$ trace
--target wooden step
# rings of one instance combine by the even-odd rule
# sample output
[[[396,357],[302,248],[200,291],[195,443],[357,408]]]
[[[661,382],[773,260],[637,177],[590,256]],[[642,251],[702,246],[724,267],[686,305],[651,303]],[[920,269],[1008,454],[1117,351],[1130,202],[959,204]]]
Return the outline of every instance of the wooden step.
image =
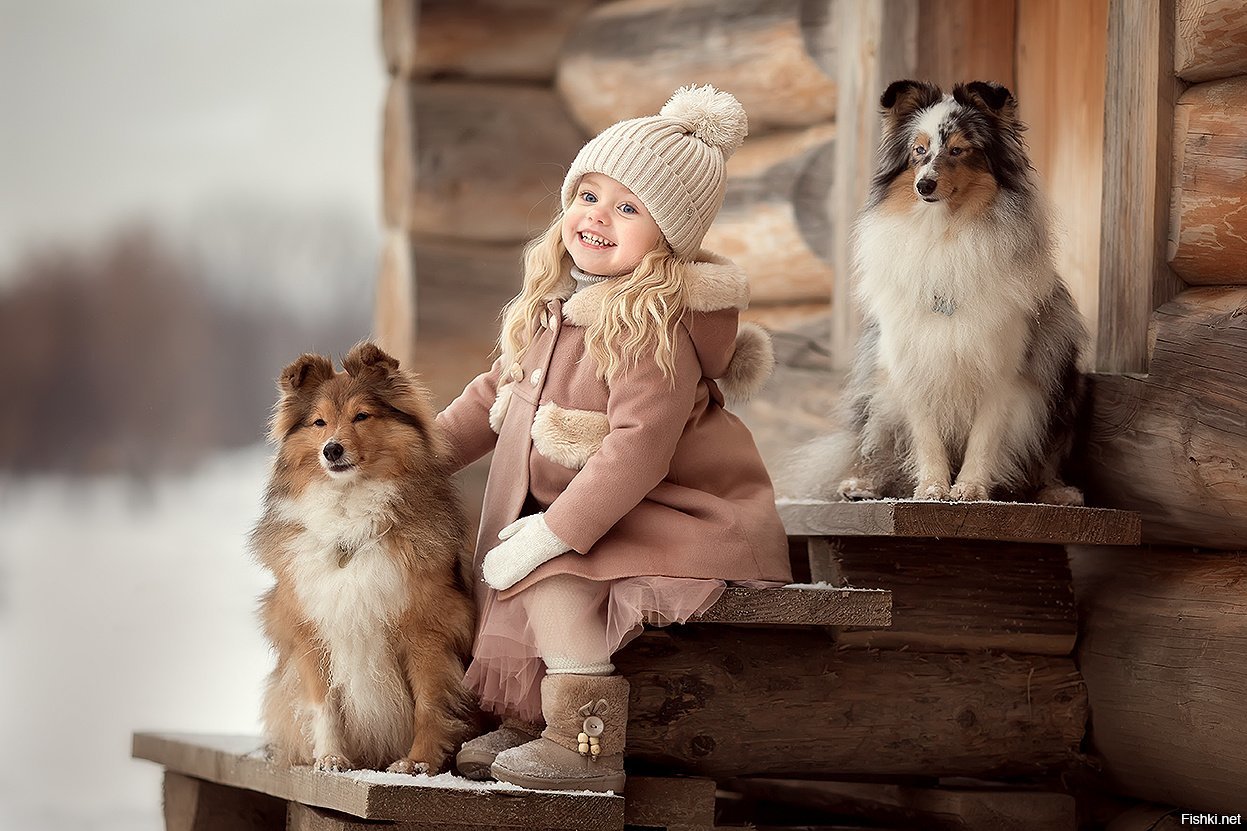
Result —
[[[789,536],[857,536],[992,540],[1008,542],[1103,545],[1138,545],[1140,540],[1140,517],[1136,512],[1097,508],[1055,506],[1028,503],[978,502],[965,503],[910,500],[875,500],[855,502],[833,502],[799,499],[779,499],[776,503]]]
[[[788,587],[759,589],[739,587],[728,587],[718,601],[703,613],[692,618],[690,622],[707,623],[887,627],[891,621],[891,593],[887,590],[792,584]]]
[[[707,778],[628,776],[626,799],[618,795],[525,790],[505,783],[469,781],[446,773],[435,777],[399,775],[373,771],[322,773],[307,767],[288,768],[271,763],[263,756],[260,737],[219,735],[135,732],[132,755],[165,766],[166,813],[172,810],[234,818],[221,827],[241,828],[244,815],[251,818],[248,828],[284,827],[291,831],[358,831],[368,829],[468,831],[485,828],[544,828],[577,831],[649,827],[710,828],[714,821],[715,782]]]
[[[226,786],[259,792],[295,803],[327,809],[360,818],[397,821],[417,819],[431,827],[473,826],[558,829],[562,831],[619,831],[624,825],[624,800],[620,795],[526,790],[506,783],[475,782],[447,774],[431,777],[361,771],[338,773],[318,772],[309,767],[286,767],[269,762],[261,752],[262,741],[258,737],[139,732],[133,735],[132,756],[161,764],[169,771]]]

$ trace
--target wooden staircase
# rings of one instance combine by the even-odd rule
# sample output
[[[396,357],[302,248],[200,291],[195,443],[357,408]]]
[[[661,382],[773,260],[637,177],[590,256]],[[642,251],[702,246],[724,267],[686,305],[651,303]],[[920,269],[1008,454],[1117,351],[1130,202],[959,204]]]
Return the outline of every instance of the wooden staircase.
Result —
[[[165,818],[169,831],[288,828],[294,831],[544,828],[557,829],[710,829],[715,827],[715,782],[748,796],[762,794],[798,806],[904,827],[1074,829],[1073,797],[996,784],[982,787],[982,780],[1061,773],[1078,764],[1088,716],[1086,689],[1071,656],[1077,629],[1065,544],[1136,545],[1139,537],[1139,516],[1121,511],[998,503],[959,504],[905,501],[850,503],[782,501],[779,506],[792,543],[794,572],[810,582],[779,589],[730,588],[713,608],[689,624],[649,630],[618,654],[614,662],[632,687],[628,740],[629,777],[626,796],[523,791],[500,783],[473,783],[454,776],[410,777],[373,772],[327,773],[275,767],[259,754],[259,738],[136,733],[133,755],[165,766]]]

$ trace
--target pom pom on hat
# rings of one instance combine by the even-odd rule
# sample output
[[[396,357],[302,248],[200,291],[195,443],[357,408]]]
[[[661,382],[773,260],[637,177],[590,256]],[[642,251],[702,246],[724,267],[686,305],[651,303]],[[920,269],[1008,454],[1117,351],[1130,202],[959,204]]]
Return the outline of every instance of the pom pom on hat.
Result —
[[[748,131],[748,122],[745,110],[736,98],[729,93],[717,90],[711,85],[697,86],[688,85],[677,89],[660,111],[660,115],[685,122],[693,135],[709,145],[721,150],[728,158],[741,146]]]

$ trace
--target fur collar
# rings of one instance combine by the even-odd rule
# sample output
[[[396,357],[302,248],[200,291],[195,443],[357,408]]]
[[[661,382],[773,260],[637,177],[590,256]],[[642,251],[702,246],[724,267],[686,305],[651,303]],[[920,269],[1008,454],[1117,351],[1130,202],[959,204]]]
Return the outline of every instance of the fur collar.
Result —
[[[744,271],[726,258],[702,249],[694,261],[682,262],[676,267],[683,269],[689,310],[695,312],[711,312],[726,308],[745,309],[749,301],[749,285]],[[599,313],[613,281],[606,280],[573,293],[576,284],[569,273],[548,299],[564,300],[563,318],[572,325],[587,327]]]

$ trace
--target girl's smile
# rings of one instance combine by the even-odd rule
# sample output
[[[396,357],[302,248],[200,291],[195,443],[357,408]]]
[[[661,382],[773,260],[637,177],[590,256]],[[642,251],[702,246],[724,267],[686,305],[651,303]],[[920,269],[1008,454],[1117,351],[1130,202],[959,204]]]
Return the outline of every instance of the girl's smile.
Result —
[[[632,272],[647,253],[655,249],[661,237],[661,231],[640,200],[618,181],[599,173],[590,173],[581,178],[576,190],[576,197],[562,215],[562,239],[577,267],[586,273],[613,277]]]

